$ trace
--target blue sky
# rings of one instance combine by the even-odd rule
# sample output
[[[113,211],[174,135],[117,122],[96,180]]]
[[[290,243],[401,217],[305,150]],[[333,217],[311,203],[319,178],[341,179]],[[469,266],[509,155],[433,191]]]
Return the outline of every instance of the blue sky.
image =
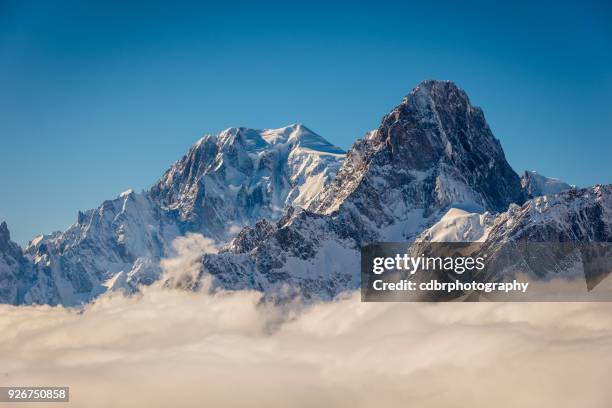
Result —
[[[612,182],[612,10],[605,2],[506,2],[437,2],[433,5],[407,2],[286,2],[280,3],[232,2],[227,5],[174,1],[125,4],[121,2],[43,1],[1,1],[0,9],[0,219],[6,219],[15,239],[23,244],[37,234],[65,228],[76,220],[76,211],[95,207],[130,187],[139,190],[147,188],[202,135],[232,126],[267,128],[300,122],[345,149],[379,122],[421,79],[451,79],[468,92],[473,103],[482,107],[495,134],[501,141],[510,163],[518,173],[527,168],[580,185]]]

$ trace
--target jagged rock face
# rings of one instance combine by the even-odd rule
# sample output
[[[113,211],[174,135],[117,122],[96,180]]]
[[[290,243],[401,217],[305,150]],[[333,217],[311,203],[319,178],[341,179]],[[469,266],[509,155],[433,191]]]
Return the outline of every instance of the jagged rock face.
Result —
[[[234,289],[253,288],[271,293],[287,284],[298,288],[305,297],[331,298],[340,291],[357,287],[359,279],[359,246],[376,241],[410,241],[420,232],[437,221],[450,206],[485,209],[495,212],[506,209],[510,203],[523,203],[524,198],[519,179],[507,163],[499,142],[493,137],[480,109],[471,106],[465,93],[449,82],[425,81],[416,88],[388,115],[384,117],[380,127],[355,143],[329,189],[313,200],[307,210],[290,211],[274,226],[265,225],[245,232],[218,254],[203,256],[204,273],[212,273],[220,286]]]
[[[20,267],[21,251],[19,247],[10,241],[10,234],[6,223],[2,222],[0,225],[0,302],[7,303],[15,303],[17,296],[17,275]]]
[[[513,207],[498,216],[487,238],[487,242],[527,241],[532,242],[565,242],[569,241],[586,242],[612,242],[612,185],[597,185],[593,187],[582,189],[571,189],[553,196],[541,196],[529,201],[520,207]]]
[[[138,194],[130,190],[92,210],[79,214],[77,222],[67,230],[34,239],[26,250],[36,276],[24,292],[21,302],[74,305],[87,301],[109,289],[133,290],[138,284],[149,284],[160,277],[159,259],[171,253],[171,243],[177,237],[189,232],[199,232],[222,243],[242,228],[262,218],[277,220],[288,205],[307,205],[330,181],[344,157],[344,152],[300,124],[279,129],[257,130],[241,128],[228,129],[217,136],[206,136],[196,143],[183,158],[173,165],[150,191]]]
[[[18,255],[22,251],[20,251],[19,247],[10,240],[10,232],[5,221],[0,224],[0,253],[10,256],[14,257]]]
[[[17,303],[21,297],[23,290],[22,285],[32,278],[29,261],[23,255],[22,251],[18,244],[11,241],[8,226],[3,221],[0,225],[0,303]]]
[[[358,283],[357,276],[353,273],[359,265],[359,256],[356,250],[355,239],[366,236],[369,231],[358,232],[359,224],[342,218],[334,218],[300,209],[290,209],[283,218],[274,224],[257,225],[244,231],[222,251],[218,254],[208,254],[203,257],[203,269],[199,279],[210,273],[214,277],[216,286],[234,290],[249,289],[261,290],[271,295],[291,296],[297,292],[307,298],[329,299],[344,290],[355,287]]]
[[[532,198],[545,195],[554,195],[561,192],[569,190],[572,186],[558,179],[546,177],[534,171],[525,171],[521,179],[521,185],[528,198]]]
[[[597,185],[589,188],[581,189],[574,188],[558,194],[536,197],[520,207],[514,205],[506,212],[498,216],[485,241],[482,250],[491,255],[490,260],[494,265],[488,273],[488,279],[510,280],[514,278],[516,273],[526,274],[533,278],[547,281],[553,278],[561,278],[570,281],[585,279],[587,290],[594,289],[610,272],[610,246],[603,243],[612,243],[612,185]],[[594,245],[561,245],[553,243],[597,243]],[[591,259],[596,263],[598,267],[592,268]]]

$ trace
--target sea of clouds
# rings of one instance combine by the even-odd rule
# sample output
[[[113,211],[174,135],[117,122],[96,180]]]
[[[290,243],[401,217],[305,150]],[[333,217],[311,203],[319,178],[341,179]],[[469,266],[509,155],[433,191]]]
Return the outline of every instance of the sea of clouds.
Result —
[[[612,407],[612,387],[608,386],[612,355],[612,303],[361,303],[359,293],[349,293],[332,302],[309,305],[294,304],[277,306],[263,302],[259,292],[194,292],[154,285],[135,295],[108,294],[83,309],[42,306],[22,307],[0,306],[0,386],[69,386],[72,407],[407,407]],[[181,279],[196,272],[199,253],[209,250],[210,242],[194,237],[177,243],[177,256],[162,263],[166,274]]]

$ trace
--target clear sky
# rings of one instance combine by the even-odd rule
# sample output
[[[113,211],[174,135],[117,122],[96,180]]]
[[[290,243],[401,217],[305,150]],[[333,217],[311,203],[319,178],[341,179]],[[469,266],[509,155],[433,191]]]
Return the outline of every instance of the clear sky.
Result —
[[[75,221],[77,211],[91,208],[129,188],[147,188],[203,134],[234,126],[269,128],[300,122],[343,148],[379,124],[380,118],[422,79],[451,79],[468,92],[472,102],[482,107],[495,134],[501,141],[509,161],[517,172],[530,168],[580,186],[612,182],[612,11],[607,2],[429,2],[322,2],[193,2],[156,2],[14,1],[0,0],[0,220],[6,219],[15,239],[23,244],[38,233],[64,229]]]

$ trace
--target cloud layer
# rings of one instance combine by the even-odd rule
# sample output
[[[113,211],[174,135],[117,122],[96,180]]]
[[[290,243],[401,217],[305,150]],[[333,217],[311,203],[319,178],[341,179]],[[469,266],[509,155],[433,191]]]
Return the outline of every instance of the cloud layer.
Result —
[[[356,292],[338,301],[301,308],[295,305],[289,310],[263,304],[256,292],[223,293],[212,295],[151,287],[135,297],[105,296],[82,312],[58,307],[0,307],[0,382],[4,385],[70,385],[72,406],[99,407],[304,406],[367,407],[372,406],[543,407],[610,407],[612,396],[608,382],[609,368],[612,364],[612,304],[548,303],[409,304],[405,303],[363,304]]]
[[[359,293],[350,293],[337,301],[306,306],[294,304],[281,307],[265,303],[257,292],[191,292],[159,284],[144,288],[142,293],[127,297],[119,293],[106,294],[83,310],[44,306],[18,307],[0,305],[0,386],[70,386],[72,407],[302,407],[518,407],[612,407],[612,391],[608,385],[612,356],[612,303],[361,303]],[[166,277],[177,282],[191,281],[199,271],[200,254],[216,250],[210,242],[196,235],[175,242],[176,257],[161,262]]]

